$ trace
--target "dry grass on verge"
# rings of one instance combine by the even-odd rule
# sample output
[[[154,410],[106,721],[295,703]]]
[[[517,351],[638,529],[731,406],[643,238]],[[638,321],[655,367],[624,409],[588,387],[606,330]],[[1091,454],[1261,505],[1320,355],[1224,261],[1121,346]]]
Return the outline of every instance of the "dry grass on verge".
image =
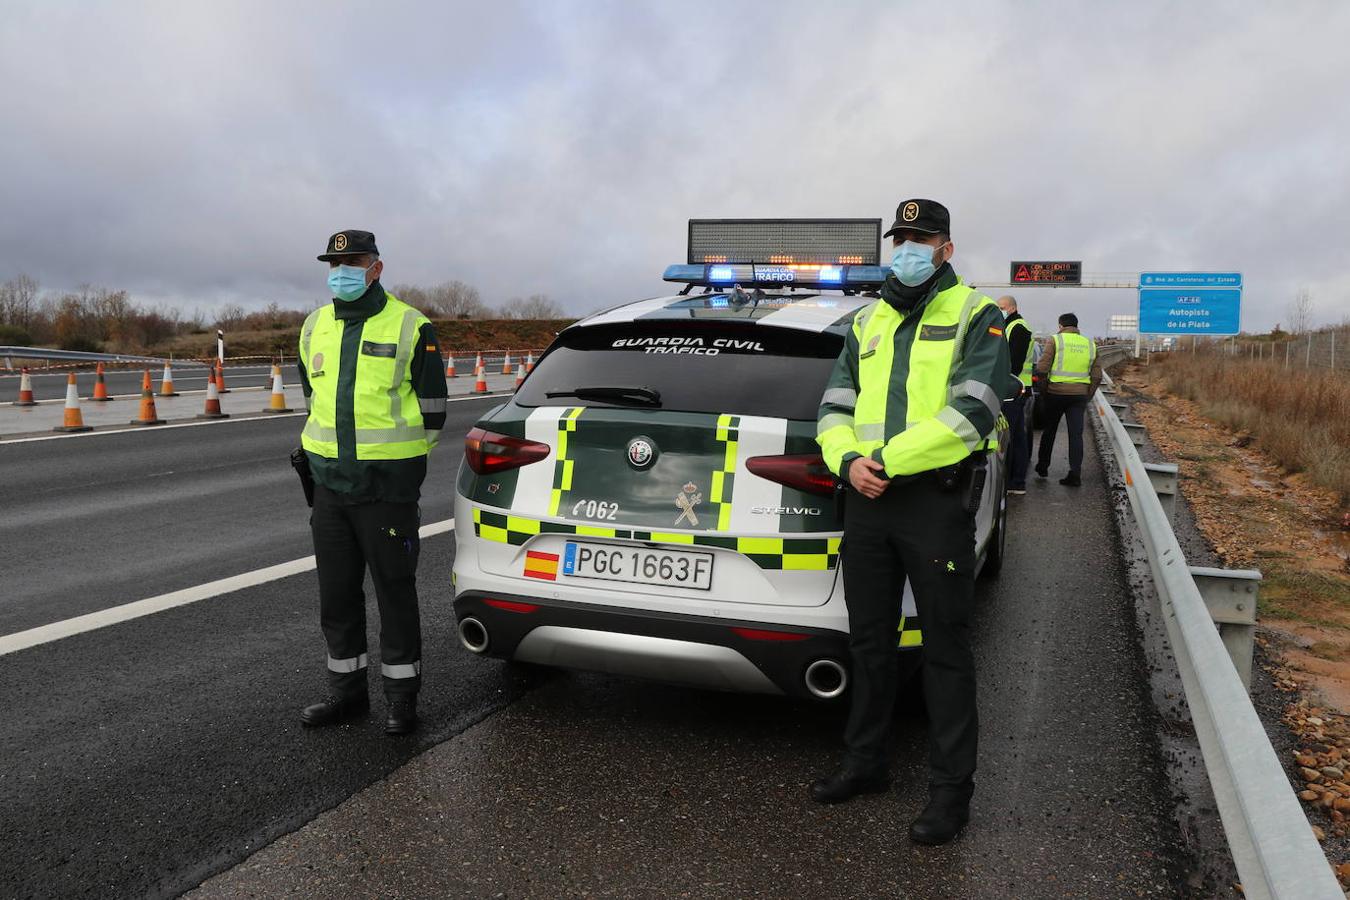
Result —
[[[1350,501],[1350,378],[1333,372],[1286,370],[1279,363],[1255,361],[1212,354],[1175,353],[1156,362],[1168,391],[1196,402],[1203,414],[1231,428],[1250,433],[1260,447],[1290,472],[1304,472],[1314,484],[1338,492],[1343,502]]]

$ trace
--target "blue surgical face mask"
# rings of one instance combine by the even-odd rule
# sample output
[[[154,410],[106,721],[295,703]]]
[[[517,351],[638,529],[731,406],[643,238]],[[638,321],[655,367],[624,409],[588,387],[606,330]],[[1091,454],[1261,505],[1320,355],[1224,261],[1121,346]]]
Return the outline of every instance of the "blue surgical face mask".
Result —
[[[368,286],[365,277],[369,269],[357,266],[340,265],[330,268],[328,279],[328,285],[333,296],[345,302],[350,302],[356,300],[366,292]]]
[[[906,286],[915,287],[927,281],[936,270],[933,258],[938,248],[913,241],[904,241],[893,253],[891,269],[899,281]]]

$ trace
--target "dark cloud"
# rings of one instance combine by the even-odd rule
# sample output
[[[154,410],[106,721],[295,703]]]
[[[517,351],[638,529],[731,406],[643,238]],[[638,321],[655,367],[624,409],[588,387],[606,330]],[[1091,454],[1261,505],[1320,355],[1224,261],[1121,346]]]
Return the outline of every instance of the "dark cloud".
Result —
[[[691,216],[888,216],[903,194],[936,197],[952,207],[960,270],[976,282],[1004,277],[1010,258],[1079,258],[1091,274],[1161,269],[1239,269],[1247,275],[1247,326],[1268,329],[1299,285],[1311,288],[1324,321],[1349,313],[1350,173],[1350,58],[1342,51],[1350,14],[1345,4],[903,4],[789,3],[345,4],[341,3],[89,4],[72,2],[8,5],[0,38],[0,107],[7,133],[0,145],[0,278],[27,271],[54,289],[95,281],[190,309],[226,302],[306,304],[325,295],[315,255],[332,229],[361,226],[377,231],[392,281],[468,280],[491,301],[544,291],[578,312],[662,291],[659,270],[683,256],[684,221]],[[1019,295],[1034,321],[1073,307],[1093,330],[1134,305],[1131,291],[1039,290]]]

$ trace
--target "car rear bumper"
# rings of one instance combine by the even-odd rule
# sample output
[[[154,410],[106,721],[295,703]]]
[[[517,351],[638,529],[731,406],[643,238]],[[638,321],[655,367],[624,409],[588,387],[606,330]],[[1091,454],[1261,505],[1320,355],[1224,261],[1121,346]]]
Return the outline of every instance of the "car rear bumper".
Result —
[[[834,630],[607,607],[493,592],[465,591],[457,596],[454,605],[462,642],[472,653],[560,667],[599,671],[728,691],[780,694],[795,697],[828,699],[843,694],[848,678],[847,634]]]

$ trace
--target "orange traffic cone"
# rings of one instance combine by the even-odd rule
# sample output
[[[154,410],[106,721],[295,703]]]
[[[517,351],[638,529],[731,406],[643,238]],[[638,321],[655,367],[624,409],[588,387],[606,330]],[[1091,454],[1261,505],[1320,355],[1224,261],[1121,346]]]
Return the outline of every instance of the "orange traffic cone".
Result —
[[[452,351],[447,356],[446,378],[453,378],[457,377],[455,369],[455,363]]]
[[[502,373],[504,375],[510,375],[512,372],[511,358],[508,350],[505,354],[504,359]]]
[[[21,368],[21,377],[19,393],[19,399],[12,405],[23,407],[36,405],[34,398],[30,373],[27,367]]]
[[[105,379],[104,364],[100,362],[96,367],[94,392],[91,398],[92,401],[105,402],[112,400],[108,393]]]
[[[477,368],[475,385],[473,391],[475,393],[486,393],[488,389],[487,387],[484,367],[480,366]]]
[[[165,420],[158,418],[155,403],[150,369],[144,370],[139,417],[131,421],[132,425],[144,426],[165,424]]]
[[[527,374],[533,371],[535,363],[532,352],[527,354],[526,369]]]
[[[481,352],[477,354],[474,369],[474,375],[476,376],[482,372],[484,365]]]
[[[217,383],[214,377],[208,379],[204,413],[196,415],[196,419],[212,419],[229,418],[228,414],[222,412]]]
[[[517,363],[516,370],[515,387],[517,391],[523,382],[525,373],[525,368],[523,363]]]
[[[272,369],[272,389],[269,406],[262,411],[268,413],[289,413],[293,410],[285,406],[285,399],[284,386],[280,366],[273,364]]]
[[[92,427],[84,425],[78,397],[76,376],[74,372],[68,374],[67,390],[64,411],[63,424],[52,429],[56,432],[80,432],[93,431]]]
[[[179,396],[174,387],[171,365],[171,361],[166,361],[164,365],[161,388],[159,394],[162,397],[174,397]]]
[[[231,392],[225,385],[223,378],[223,361],[218,361],[215,368],[215,377],[218,393],[221,394]]]

